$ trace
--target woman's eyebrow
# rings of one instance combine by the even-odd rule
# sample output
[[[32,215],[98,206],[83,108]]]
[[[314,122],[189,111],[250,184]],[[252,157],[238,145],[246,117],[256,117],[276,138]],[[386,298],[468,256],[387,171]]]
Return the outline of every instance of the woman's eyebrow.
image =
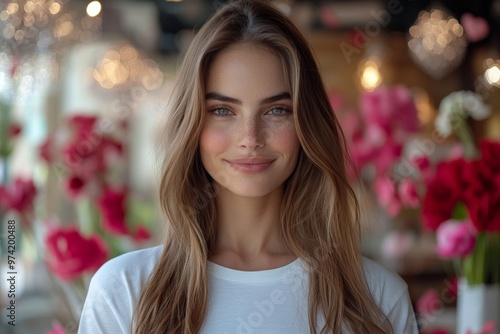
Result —
[[[229,97],[219,93],[215,92],[210,92],[205,95],[206,100],[215,100],[223,102],[231,103],[239,105],[243,105],[241,101],[235,98]],[[261,105],[267,104],[279,101],[288,99],[291,100],[291,95],[287,92],[283,92],[263,99],[258,103]]]

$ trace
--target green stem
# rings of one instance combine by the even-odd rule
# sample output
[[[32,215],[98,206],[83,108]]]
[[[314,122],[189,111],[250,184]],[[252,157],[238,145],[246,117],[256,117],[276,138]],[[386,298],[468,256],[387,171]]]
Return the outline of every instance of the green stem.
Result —
[[[477,156],[477,150],[475,146],[474,139],[471,131],[467,123],[466,115],[460,112],[455,112],[451,115],[452,119],[452,124],[454,132],[462,143],[464,147],[464,157],[471,159]]]
[[[500,267],[497,262],[497,259],[500,258],[500,232],[480,232],[477,236],[476,245],[473,253],[463,260],[463,265],[464,275],[470,285],[485,284],[487,285],[500,283]]]
[[[9,145],[8,131],[10,122],[10,109],[9,105],[4,102],[0,98],[0,156],[2,159],[2,175],[1,183],[7,184],[8,179],[7,158],[10,152]]]
[[[490,278],[491,284],[500,284],[500,266],[497,261],[500,257],[500,232],[496,232],[494,233],[488,233],[487,237],[488,239],[488,247],[489,253],[488,260],[488,267],[491,271],[490,274]]]

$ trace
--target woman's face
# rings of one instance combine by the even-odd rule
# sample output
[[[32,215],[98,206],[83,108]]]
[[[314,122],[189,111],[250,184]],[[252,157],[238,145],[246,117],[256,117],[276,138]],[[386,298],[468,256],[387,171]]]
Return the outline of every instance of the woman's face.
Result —
[[[295,168],[300,146],[294,124],[291,95],[283,70],[280,58],[269,50],[258,46],[238,45],[224,50],[214,59],[209,69],[206,85],[206,118],[199,142],[202,163],[215,182],[218,191],[227,191],[242,197],[263,197],[279,189]]]

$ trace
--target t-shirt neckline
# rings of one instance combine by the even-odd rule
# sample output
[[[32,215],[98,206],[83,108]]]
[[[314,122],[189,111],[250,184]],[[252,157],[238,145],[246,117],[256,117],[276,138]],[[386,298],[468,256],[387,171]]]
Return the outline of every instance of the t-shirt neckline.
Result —
[[[279,280],[285,280],[292,275],[296,275],[303,272],[304,265],[300,258],[298,258],[286,265],[281,267],[271,269],[254,271],[244,271],[230,268],[208,261],[208,267],[207,267],[209,275],[230,281],[239,282],[251,282],[255,283],[262,282],[267,282]]]

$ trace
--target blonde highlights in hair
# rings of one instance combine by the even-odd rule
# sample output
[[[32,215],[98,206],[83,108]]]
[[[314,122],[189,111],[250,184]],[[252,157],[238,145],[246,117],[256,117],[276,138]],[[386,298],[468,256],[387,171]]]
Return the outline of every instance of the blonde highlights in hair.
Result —
[[[391,325],[374,301],[368,289],[363,272],[360,245],[359,209],[355,195],[347,181],[345,169],[347,150],[342,132],[329,103],[318,69],[307,43],[293,23],[275,9],[259,1],[243,0],[224,5],[197,33],[178,72],[178,81],[172,98],[171,109],[164,131],[162,173],[159,193],[161,206],[167,222],[164,250],[149,279],[142,290],[134,316],[133,329],[135,334],[193,334],[199,331],[205,318],[208,292],[207,261],[215,242],[217,217],[216,195],[199,157],[198,140],[204,122],[205,104],[205,81],[211,62],[218,53],[231,45],[248,44],[263,46],[275,52],[281,59],[291,88],[296,129],[301,145],[301,150],[296,168],[285,184],[284,197],[281,208],[281,230],[283,239],[291,251],[305,262],[309,269],[309,321],[311,333],[317,334],[319,311],[323,314],[326,323],[319,333],[341,333],[343,329],[358,333],[392,333]]]

